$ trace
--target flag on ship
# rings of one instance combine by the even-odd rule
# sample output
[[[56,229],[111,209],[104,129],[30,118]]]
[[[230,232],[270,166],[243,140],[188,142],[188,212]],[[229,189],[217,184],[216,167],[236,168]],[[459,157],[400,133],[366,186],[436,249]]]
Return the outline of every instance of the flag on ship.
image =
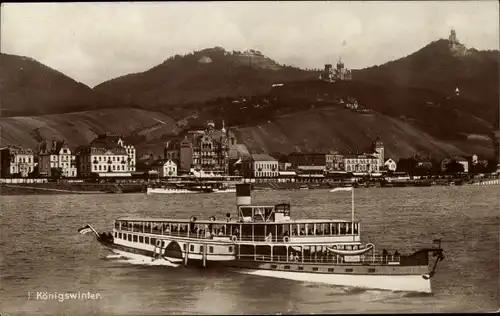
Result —
[[[433,244],[437,244],[441,243],[441,239],[434,239],[433,242]]]
[[[346,191],[352,191],[353,187],[339,187],[335,188],[329,191],[331,192]]]
[[[87,224],[87,225],[78,229],[78,232],[81,234],[86,234],[90,232],[93,232],[93,230],[90,226],[90,225]]]

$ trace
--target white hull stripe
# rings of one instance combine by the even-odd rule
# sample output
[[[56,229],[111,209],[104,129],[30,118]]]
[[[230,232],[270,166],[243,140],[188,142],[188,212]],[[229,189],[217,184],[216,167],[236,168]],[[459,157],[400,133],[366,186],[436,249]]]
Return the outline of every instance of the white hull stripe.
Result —
[[[357,275],[335,274],[326,274],[304,273],[287,271],[265,270],[256,270],[236,268],[231,269],[241,273],[259,276],[287,279],[298,281],[322,283],[326,284],[342,286],[355,287],[370,289],[379,289],[395,291],[420,292],[431,293],[431,285],[430,280],[426,280],[420,275]]]

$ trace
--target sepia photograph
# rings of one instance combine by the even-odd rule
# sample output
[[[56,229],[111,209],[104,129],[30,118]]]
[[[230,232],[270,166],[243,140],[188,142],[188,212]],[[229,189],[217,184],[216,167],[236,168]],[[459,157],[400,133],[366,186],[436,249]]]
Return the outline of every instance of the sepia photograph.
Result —
[[[192,1],[2,3],[0,9],[0,315],[274,315],[331,314],[491,313],[500,311],[500,50],[500,4],[494,0],[462,1]]]

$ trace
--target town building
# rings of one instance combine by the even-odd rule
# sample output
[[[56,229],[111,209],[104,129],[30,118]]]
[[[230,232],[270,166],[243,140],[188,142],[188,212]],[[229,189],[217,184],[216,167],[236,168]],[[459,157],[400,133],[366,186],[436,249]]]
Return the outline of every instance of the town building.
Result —
[[[384,168],[385,170],[395,172],[397,168],[397,163],[392,159],[390,158],[386,160],[384,164]]]
[[[178,172],[189,173],[193,167],[198,172],[202,170],[208,172],[219,175],[229,175],[229,160],[231,152],[236,144],[236,138],[234,134],[225,128],[224,121],[220,130],[216,130],[214,121],[207,121],[203,130],[190,131],[180,137],[175,137],[168,142],[164,150],[164,155],[165,159],[172,159],[178,165]]]
[[[154,173],[158,174],[159,177],[170,177],[177,176],[177,165],[173,160],[169,159],[161,159],[157,161],[152,165],[151,169]]]
[[[242,174],[244,178],[269,178],[278,177],[279,173],[278,166],[278,160],[266,154],[251,154],[242,160]]]
[[[34,171],[35,165],[34,153],[33,153],[32,149],[18,146],[8,146],[0,149],[1,170],[1,174],[2,178],[9,177],[14,177],[18,176],[23,177],[28,177],[28,175]]]
[[[378,158],[378,168],[379,170],[383,169],[385,162],[385,150],[383,142],[381,141],[377,138],[373,144],[372,145],[372,155]]]
[[[135,149],[132,145],[125,146],[123,141],[119,136],[104,134],[105,135],[100,135],[87,146],[83,146],[78,149],[77,166],[79,175],[87,177],[97,173],[100,176],[130,176],[132,171],[135,171],[136,166],[135,165]]]
[[[327,172],[336,171],[343,171],[345,170],[344,161],[344,155],[335,152],[332,152],[325,154],[326,170]]]
[[[56,175],[64,177],[76,177],[77,175],[76,157],[72,152],[65,141],[54,140],[50,142],[45,141],[40,144],[39,159],[38,166],[40,175],[43,176],[51,177]]]
[[[367,154],[361,155],[348,155],[344,157],[344,164],[346,172],[359,173],[372,173],[379,172],[380,168],[379,167],[379,158],[375,156]]]

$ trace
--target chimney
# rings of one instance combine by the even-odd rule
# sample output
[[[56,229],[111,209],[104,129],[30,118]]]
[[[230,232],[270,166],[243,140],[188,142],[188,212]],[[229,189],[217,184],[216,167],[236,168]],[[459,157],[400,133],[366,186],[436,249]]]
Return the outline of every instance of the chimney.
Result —
[[[52,145],[52,151],[56,150],[57,146],[57,140],[53,140]]]
[[[251,205],[251,185],[247,183],[243,184],[237,184],[236,187],[236,203],[238,206],[243,205]]]

